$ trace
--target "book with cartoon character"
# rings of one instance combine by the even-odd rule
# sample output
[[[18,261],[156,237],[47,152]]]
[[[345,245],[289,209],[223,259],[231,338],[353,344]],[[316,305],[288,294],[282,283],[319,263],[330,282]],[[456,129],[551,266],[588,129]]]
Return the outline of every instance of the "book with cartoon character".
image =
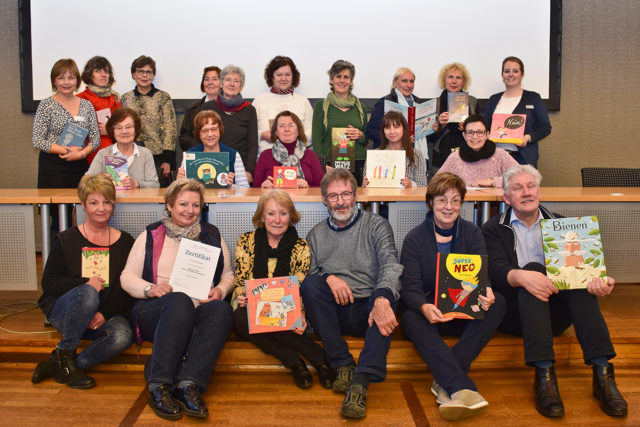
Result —
[[[273,166],[273,188],[298,188],[297,181],[297,174],[298,170],[297,167],[279,166]]]
[[[445,254],[438,252],[437,257],[438,268],[436,273],[435,306],[442,312],[444,316],[463,319],[484,319],[484,312],[480,306],[479,295],[486,296],[486,289],[490,284],[488,277],[488,259],[487,255],[467,254]]]
[[[291,330],[302,326],[302,309],[297,276],[283,276],[281,277],[245,280],[245,284],[249,330],[250,334]]]
[[[230,186],[226,180],[229,170],[229,154],[226,152],[188,152],[184,153],[185,163],[185,174],[187,178],[192,178],[202,182],[206,188],[229,188]]]
[[[82,250],[81,275],[85,278],[90,278],[94,276],[97,276],[101,278],[105,281],[103,285],[105,288],[109,287],[109,247],[83,247]]]
[[[351,172],[355,172],[355,141],[348,138],[346,131],[349,129],[347,128],[340,128],[336,127],[332,128],[331,147],[331,163],[333,167],[349,169]]]
[[[73,146],[84,147],[86,139],[89,133],[89,130],[84,128],[77,124],[73,122],[67,122],[57,142],[60,145],[68,147],[69,146]]]
[[[449,117],[448,122],[451,123],[464,122],[469,115],[469,109],[468,92],[448,92],[448,107]]]
[[[509,143],[517,145],[522,145],[523,141],[526,119],[526,114],[501,114],[497,113],[492,116],[492,122],[489,137],[490,140],[496,143]]]
[[[432,127],[436,120],[436,98],[419,104],[416,103],[413,107],[407,106],[388,100],[384,100],[384,112],[393,111],[397,111],[403,114],[408,123],[410,136],[413,136],[415,140],[425,137],[435,132]]]
[[[120,156],[114,155],[108,155],[104,157],[105,167],[106,173],[109,174],[115,185],[115,190],[120,190],[124,189],[122,182],[128,175],[128,163],[126,158]]]
[[[604,260],[603,248],[597,216],[584,216],[579,217],[544,219],[540,222],[547,275],[559,290],[579,289],[586,288],[588,283],[594,278],[599,277],[606,281],[607,273]]]

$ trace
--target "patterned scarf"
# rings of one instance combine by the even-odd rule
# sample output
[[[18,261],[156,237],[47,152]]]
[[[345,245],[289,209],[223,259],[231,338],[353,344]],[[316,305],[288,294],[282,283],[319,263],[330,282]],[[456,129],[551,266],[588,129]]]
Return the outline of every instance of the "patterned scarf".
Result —
[[[239,94],[230,99],[222,96],[222,92],[217,96],[216,101],[218,107],[227,113],[234,113],[239,111],[252,104],[247,101],[244,100],[241,94]]]
[[[323,108],[324,116],[323,123],[325,128],[328,129],[328,122],[327,118],[328,110],[329,106],[332,104],[340,108],[350,108],[355,105],[359,112],[361,123],[364,123],[364,111],[359,99],[352,94],[349,94],[345,99],[337,97],[334,92],[330,92],[327,96],[323,101]]]
[[[291,87],[289,89],[283,90],[278,89],[274,86],[273,85],[270,89],[271,93],[283,95],[293,94],[295,88]]]
[[[181,238],[185,238],[196,241],[200,241],[201,226],[199,221],[197,221],[193,224],[189,226],[185,227],[181,227],[174,223],[170,215],[169,211],[165,208],[161,221],[166,229],[166,236],[174,239],[180,242]]]
[[[116,102],[118,102],[120,98],[120,96],[117,92],[113,90],[111,86],[101,87],[91,84],[90,84],[86,86],[94,93],[100,97],[106,98],[112,95],[115,97]]]
[[[272,149],[272,153],[274,160],[284,166],[297,167],[298,171],[298,178],[303,179],[305,178],[300,162],[304,155],[306,150],[304,143],[298,139],[295,143],[294,154],[290,156],[287,147],[278,138],[273,144]],[[287,146],[290,146],[294,143],[287,143]]]

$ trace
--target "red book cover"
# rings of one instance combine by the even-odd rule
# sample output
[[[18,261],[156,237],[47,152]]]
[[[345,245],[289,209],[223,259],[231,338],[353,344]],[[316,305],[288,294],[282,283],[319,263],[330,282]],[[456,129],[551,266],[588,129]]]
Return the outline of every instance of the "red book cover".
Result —
[[[407,121],[409,126],[409,130],[410,136],[415,138],[416,112],[416,107],[409,107],[408,110],[408,114]]]
[[[264,333],[291,330],[302,326],[302,311],[298,279],[296,275],[270,278],[245,280],[245,286],[247,301],[247,306],[249,333]]]
[[[297,167],[278,166],[274,166],[273,175],[273,188],[297,188]]]

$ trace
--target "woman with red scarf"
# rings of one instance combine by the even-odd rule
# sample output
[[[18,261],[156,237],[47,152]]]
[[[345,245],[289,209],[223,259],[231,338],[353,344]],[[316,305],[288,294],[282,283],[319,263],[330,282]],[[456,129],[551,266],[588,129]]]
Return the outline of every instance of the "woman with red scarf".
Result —
[[[214,110],[220,115],[225,129],[224,144],[238,151],[246,168],[247,177],[250,184],[253,180],[253,174],[257,159],[258,143],[257,117],[255,108],[249,102],[244,100],[241,94],[245,81],[245,74],[242,68],[232,65],[226,65],[220,74],[221,84],[221,90],[215,101],[208,101],[203,104],[202,110]]]

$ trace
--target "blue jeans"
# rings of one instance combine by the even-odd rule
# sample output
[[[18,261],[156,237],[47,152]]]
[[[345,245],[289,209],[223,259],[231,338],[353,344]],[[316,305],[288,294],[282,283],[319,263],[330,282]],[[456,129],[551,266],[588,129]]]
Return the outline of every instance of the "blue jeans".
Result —
[[[225,301],[212,301],[195,307],[192,300],[186,294],[179,292],[171,292],[162,297],[139,300],[134,304],[132,315],[134,326],[139,328],[140,337],[153,343],[152,353],[145,367],[145,377],[147,382],[161,383],[171,385],[187,380],[194,382],[202,391],[206,391],[212,371],[225,343],[233,322],[231,305]]]
[[[133,334],[128,321],[124,316],[114,316],[109,319],[97,330],[88,330],[87,327],[99,308],[99,294],[91,285],[83,284],[70,290],[58,298],[48,317],[49,322],[62,333],[63,337],[56,347],[62,350],[75,350],[83,338],[95,341],[77,356],[76,363],[82,369],[86,369],[117,355],[129,347],[133,341]]]
[[[325,279],[319,275],[313,274],[306,277],[301,286],[301,293],[305,308],[313,327],[319,334],[323,343],[328,362],[334,369],[346,365],[355,364],[353,356],[349,352],[348,346],[341,335],[346,334],[365,338],[364,346],[359,357],[356,373],[370,373],[371,381],[376,382],[383,381],[386,376],[386,357],[390,346],[391,336],[383,336],[375,323],[370,327],[368,323],[368,318],[374,302],[374,297],[355,299],[354,303],[344,306],[336,304],[335,299]],[[390,302],[394,312],[397,307],[397,302]]]

